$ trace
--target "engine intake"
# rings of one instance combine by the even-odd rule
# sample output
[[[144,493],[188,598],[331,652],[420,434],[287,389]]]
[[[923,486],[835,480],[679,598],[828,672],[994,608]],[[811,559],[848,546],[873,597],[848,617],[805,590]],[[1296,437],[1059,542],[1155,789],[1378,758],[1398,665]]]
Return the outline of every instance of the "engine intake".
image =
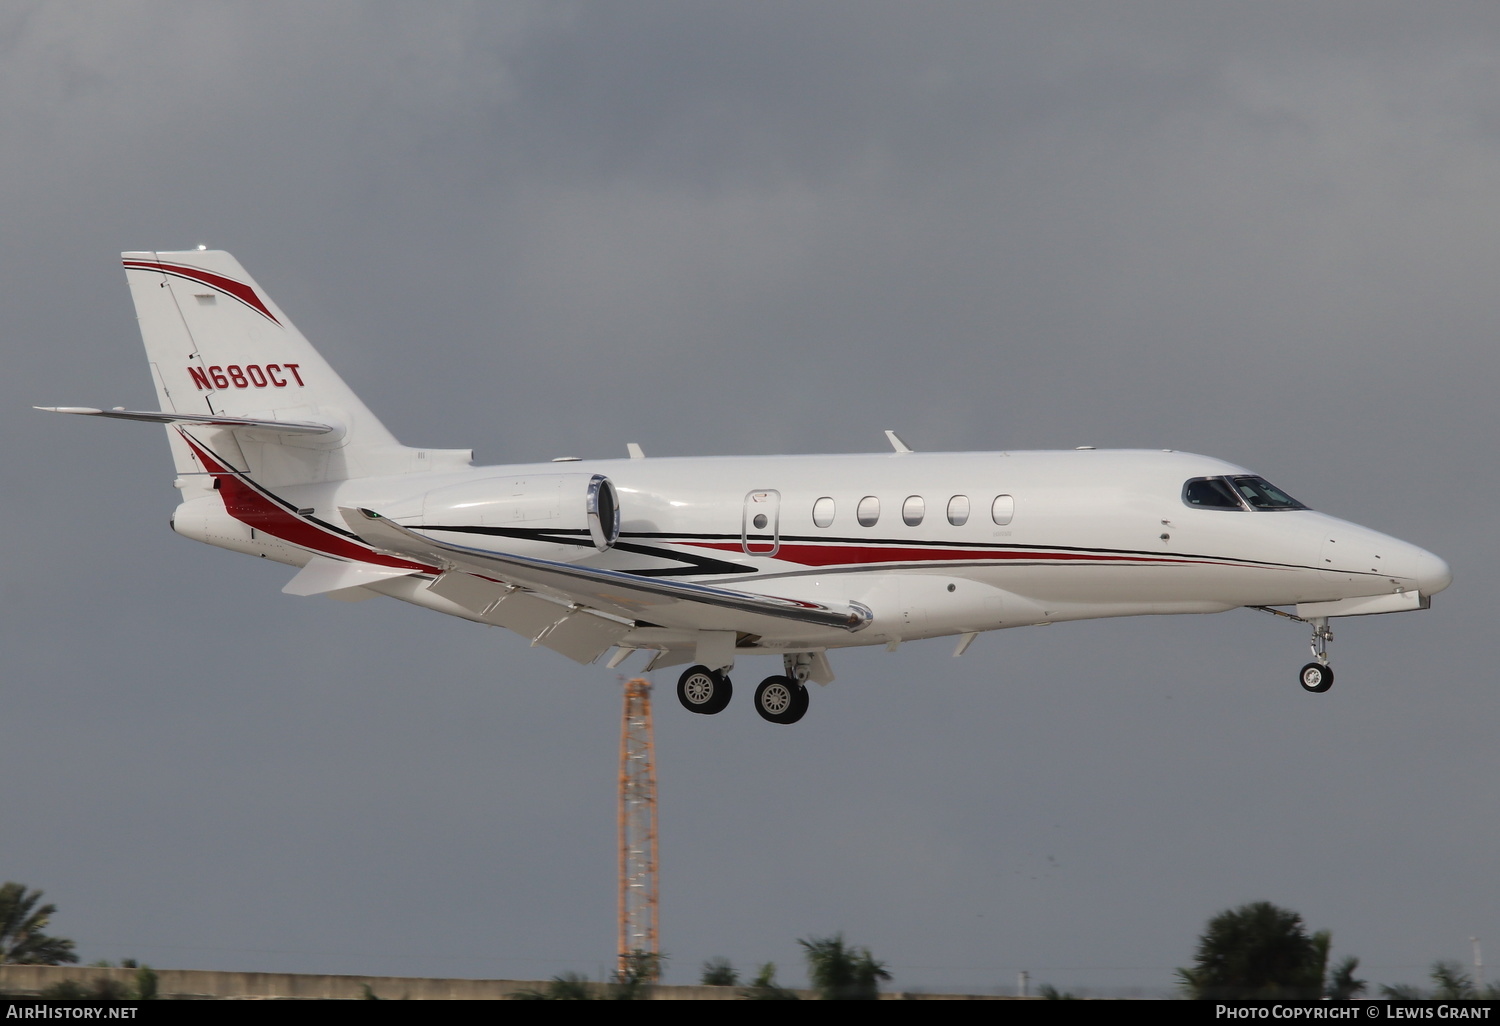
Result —
[[[617,494],[611,481],[605,475],[592,475],[588,488],[586,504],[589,534],[597,550],[601,552],[608,550],[618,538],[620,529],[620,513]]]

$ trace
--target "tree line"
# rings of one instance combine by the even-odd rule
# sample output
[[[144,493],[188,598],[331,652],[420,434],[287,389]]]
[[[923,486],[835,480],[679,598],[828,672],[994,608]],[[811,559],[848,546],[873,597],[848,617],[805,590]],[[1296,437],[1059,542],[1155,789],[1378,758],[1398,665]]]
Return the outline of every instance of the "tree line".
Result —
[[[1331,932],[1324,930],[1309,934],[1300,913],[1258,900],[1212,916],[1198,940],[1193,964],[1175,972],[1183,996],[1202,1000],[1309,999],[1349,999],[1366,995],[1369,983],[1357,977],[1359,958],[1347,957],[1330,968]],[[9,881],[0,885],[0,964],[55,965],[78,963],[74,941],[47,933],[56,906],[40,902],[44,894]],[[832,936],[800,939],[813,991],[823,1000],[878,999],[880,983],[893,978],[885,963],[876,960],[868,948],[849,945],[840,933]],[[637,951],[626,958],[622,970],[599,984],[572,972],[558,975],[545,988],[517,993],[514,997],[533,1000],[634,999],[648,996],[651,984],[660,977],[664,956]],[[1391,1000],[1440,999],[1500,999],[1500,985],[1481,986],[1455,961],[1439,960],[1430,967],[1430,989],[1404,984],[1381,986],[1380,996]],[[739,997],[749,1000],[796,1000],[800,995],[776,982],[776,964],[767,962],[745,980],[726,958],[713,958],[701,965],[700,984],[739,988]],[[155,997],[156,975],[150,968],[127,959],[120,965],[137,969],[135,994],[107,995]],[[1042,997],[1069,997],[1043,985]],[[70,991],[47,996],[82,997],[87,995]]]
[[[878,1000],[880,983],[893,978],[883,962],[876,961],[868,948],[850,946],[840,933],[830,937],[799,939],[807,963],[808,975],[818,1000]],[[521,1000],[628,1000],[649,998],[651,981],[659,977],[664,955],[636,951],[625,958],[623,967],[609,980],[597,984],[573,972],[556,976],[545,988],[520,992],[510,997]],[[700,973],[700,986],[739,987],[738,997],[745,1000],[801,1000],[799,993],[776,982],[777,966],[769,961],[761,965],[753,978],[744,981],[728,959],[717,957],[703,963]]]
[[[1355,976],[1360,960],[1349,956],[1330,969],[1328,963],[1332,935],[1327,929],[1309,935],[1300,914],[1261,900],[1230,909],[1211,918],[1198,942],[1193,965],[1176,971],[1184,997],[1207,1000],[1285,1000],[1350,999],[1367,994],[1368,982]],[[1408,984],[1381,986],[1379,996],[1392,1000],[1443,999],[1447,1000],[1500,999],[1500,986],[1479,987],[1457,962],[1439,959],[1430,969],[1431,990]]]

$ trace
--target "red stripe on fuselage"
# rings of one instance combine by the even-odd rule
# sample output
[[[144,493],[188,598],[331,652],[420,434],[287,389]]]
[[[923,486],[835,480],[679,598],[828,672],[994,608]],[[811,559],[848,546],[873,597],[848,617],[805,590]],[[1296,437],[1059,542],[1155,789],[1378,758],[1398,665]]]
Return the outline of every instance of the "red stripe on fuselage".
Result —
[[[438,568],[387,556],[309,523],[286,510],[258,490],[243,476],[222,465],[190,436],[178,430],[219,484],[219,492],[229,515],[251,527],[279,539],[319,553],[382,566],[412,570],[436,575],[443,572]]]
[[[123,265],[128,268],[151,270],[172,274],[200,282],[236,298],[257,311],[274,323],[280,325],[279,321],[271,312],[251,286],[201,268],[158,262],[126,260]]]
[[[1096,554],[1084,552],[927,548],[880,546],[865,547],[782,543],[774,558],[809,566],[833,566],[837,565],[968,561],[1091,562],[1110,562],[1191,564],[1199,561],[1138,555]],[[742,551],[741,544],[730,542],[694,542],[692,546],[727,551]]]

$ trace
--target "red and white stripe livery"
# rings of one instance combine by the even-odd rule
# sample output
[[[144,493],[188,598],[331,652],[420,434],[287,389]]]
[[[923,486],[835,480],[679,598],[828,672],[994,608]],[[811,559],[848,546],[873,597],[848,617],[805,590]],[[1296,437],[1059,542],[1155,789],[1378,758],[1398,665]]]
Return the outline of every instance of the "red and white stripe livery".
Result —
[[[612,667],[638,649],[649,652],[648,669],[691,663],[678,682],[678,697],[693,712],[717,713],[733,694],[729,669],[749,655],[777,655],[781,670],[756,688],[755,709],[770,722],[794,723],[807,709],[806,681],[830,682],[829,649],[952,635],[960,655],[978,634],[1000,628],[1102,617],[1262,608],[1310,623],[1314,658],[1299,677],[1307,691],[1327,690],[1329,617],[1422,609],[1452,578],[1444,561],[1418,547],[1310,509],[1245,468],[1174,450],[913,453],[892,434],[892,452],[819,456],[649,458],[632,444],[628,459],[475,467],[467,450],[414,449],[396,441],[232,256],[222,251],[126,253],[123,258],[161,408],[148,411],[63,407],[45,409],[166,425],[182,498],[172,524],[187,537],[299,567],[284,591],[354,600],[383,595],[511,631],[586,664],[613,650]]]

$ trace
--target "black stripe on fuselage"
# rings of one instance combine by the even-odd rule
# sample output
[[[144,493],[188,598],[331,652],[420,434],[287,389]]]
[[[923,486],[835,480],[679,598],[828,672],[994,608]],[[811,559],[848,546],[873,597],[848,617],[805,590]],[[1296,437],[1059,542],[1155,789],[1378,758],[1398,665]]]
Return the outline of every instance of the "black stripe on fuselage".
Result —
[[[756,568],[697,553],[690,553],[626,541],[622,537],[610,548],[629,553],[670,560],[684,565],[662,568],[633,569],[628,572],[643,577],[755,574]],[[593,548],[594,544],[586,531],[510,528],[447,525],[443,526],[423,526],[420,530],[424,532],[438,531],[499,537]]]
[[[684,551],[639,543],[647,539],[680,545],[741,540],[739,534],[639,532],[621,536],[614,549],[688,564],[678,567],[630,570],[640,576],[684,576],[702,574],[755,574],[764,579],[831,573],[870,572],[916,566],[926,569],[941,569],[1010,566],[1098,566],[1086,561],[1063,563],[1043,558],[1034,560],[952,561],[833,564],[792,571],[764,570]],[[963,549],[1045,553],[1056,552],[1130,559],[1134,556],[1153,561],[1179,561],[1176,565],[1228,564],[1272,569],[1325,571],[1329,568],[1207,554],[1069,546],[959,541],[781,535],[781,543],[811,543],[855,551],[867,547],[889,546],[913,549]],[[585,531],[455,526],[422,527],[422,531],[438,530],[586,546],[593,546]],[[1376,572],[1345,570],[1337,572],[1368,576],[1384,576]],[[1134,562],[1123,565],[1142,566]]]

